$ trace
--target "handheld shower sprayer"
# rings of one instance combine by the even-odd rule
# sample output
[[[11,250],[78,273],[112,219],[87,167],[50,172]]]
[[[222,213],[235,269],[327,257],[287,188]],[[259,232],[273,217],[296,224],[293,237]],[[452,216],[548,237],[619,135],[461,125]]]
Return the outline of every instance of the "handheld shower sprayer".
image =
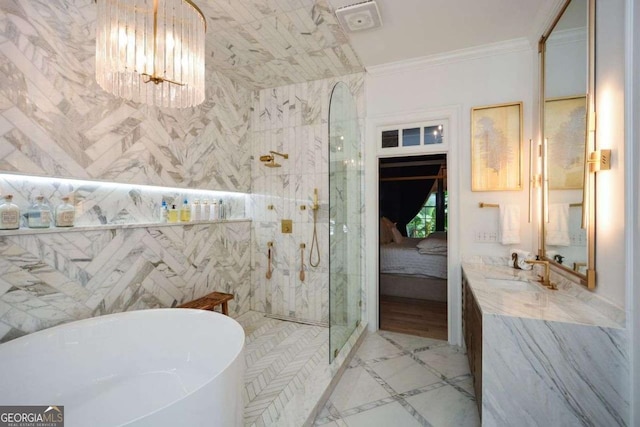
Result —
[[[310,251],[309,252],[309,264],[313,267],[319,266],[321,260],[319,250],[319,244],[317,234],[317,213],[319,209],[318,194],[318,189],[314,187],[313,203],[311,207],[313,214],[313,234]],[[317,255],[316,262],[313,261],[313,257],[314,249]]]

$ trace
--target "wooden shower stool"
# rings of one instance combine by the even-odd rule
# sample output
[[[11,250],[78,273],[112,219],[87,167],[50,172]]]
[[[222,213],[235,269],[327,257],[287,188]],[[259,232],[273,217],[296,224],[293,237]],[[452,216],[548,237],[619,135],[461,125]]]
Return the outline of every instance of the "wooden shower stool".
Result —
[[[231,294],[224,293],[218,292],[213,292],[204,296],[189,302],[176,306],[179,308],[188,308],[206,310],[215,311],[214,308],[221,304],[222,306],[222,312],[224,315],[228,315],[228,301],[232,300],[235,297]]]

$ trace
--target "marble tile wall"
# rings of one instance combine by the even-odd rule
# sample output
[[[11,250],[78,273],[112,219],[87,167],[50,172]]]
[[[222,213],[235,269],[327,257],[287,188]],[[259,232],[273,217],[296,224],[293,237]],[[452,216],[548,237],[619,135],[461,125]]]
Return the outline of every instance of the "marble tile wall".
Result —
[[[115,98],[100,89],[95,80],[95,4],[93,0],[24,1],[8,0],[0,2],[0,172],[48,177],[67,177],[96,181],[75,186],[46,179],[39,181],[0,178],[0,190],[5,194],[11,191],[22,208],[39,192],[54,206],[63,194],[73,192],[80,225],[136,223],[154,222],[161,198],[182,198],[180,190],[154,192],[135,184],[248,193],[251,185],[250,115],[251,91],[221,75],[208,62],[206,100],[202,105],[181,111],[140,105]],[[237,296],[231,306],[235,315],[249,309],[250,229],[248,222],[179,226],[77,230],[59,233],[0,236],[0,340],[4,341],[63,322],[117,311],[173,305],[212,290],[233,291]],[[244,195],[233,207],[234,217],[244,217]],[[132,186],[114,188],[101,181],[120,182]]]
[[[207,61],[223,74],[246,87],[257,90],[345,75],[363,71],[363,66],[348,42],[348,38],[340,26],[327,0],[209,0],[198,3],[208,20],[207,41]]]
[[[252,193],[249,211],[253,219],[252,232],[253,253],[252,266],[252,309],[272,314],[322,322],[328,321],[329,275],[328,260],[329,248],[328,199],[328,115],[330,95],[334,85],[339,81],[346,82],[356,100],[360,125],[364,124],[363,73],[263,90],[255,92],[251,120],[252,140]],[[319,267],[310,267],[309,260],[313,231],[313,212],[308,208],[312,200],[314,188],[318,188],[320,208],[317,214],[317,233],[321,258]],[[266,155],[272,150],[289,154],[289,159],[276,158],[279,168],[268,168],[259,161],[260,155]],[[265,277],[268,265],[267,244],[274,241],[272,265],[274,271],[270,280]],[[293,234],[281,234],[280,219],[293,219]],[[301,243],[306,245],[304,254],[305,282],[300,281]],[[306,205],[305,211],[299,208]]]
[[[236,298],[228,304],[232,315],[239,315],[250,309],[250,221],[236,221],[221,223],[185,225],[171,225],[84,231],[80,229],[60,232],[0,237],[0,342],[62,323],[93,316],[131,310],[173,306],[213,291],[233,292]]]
[[[166,109],[140,105],[119,99],[101,90],[95,80],[95,5],[93,0],[28,1],[8,0],[0,3],[0,170],[35,175],[92,179],[129,183],[248,192],[250,187],[250,154],[248,137],[250,92],[217,72],[208,63],[206,100],[202,105],[184,110]]]

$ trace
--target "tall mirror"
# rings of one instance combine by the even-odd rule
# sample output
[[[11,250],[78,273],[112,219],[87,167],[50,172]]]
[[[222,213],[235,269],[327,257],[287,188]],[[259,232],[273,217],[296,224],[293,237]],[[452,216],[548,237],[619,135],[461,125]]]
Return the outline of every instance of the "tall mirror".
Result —
[[[541,233],[542,255],[558,267],[579,276],[582,283],[591,287],[595,286],[595,280],[590,284],[589,272],[595,268],[590,255],[595,244],[589,225],[589,213],[593,208],[591,197],[593,190],[586,163],[587,153],[591,151],[591,134],[588,128],[589,118],[593,103],[591,96],[593,84],[590,60],[592,33],[589,28],[591,10],[588,0],[568,0],[556,20],[540,41],[541,63],[541,117],[543,164],[543,216]]]

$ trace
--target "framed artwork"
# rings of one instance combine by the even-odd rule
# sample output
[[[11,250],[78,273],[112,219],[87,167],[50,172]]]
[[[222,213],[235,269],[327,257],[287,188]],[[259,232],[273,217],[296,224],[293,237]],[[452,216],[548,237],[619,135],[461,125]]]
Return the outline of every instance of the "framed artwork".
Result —
[[[549,185],[549,189],[579,189],[583,187],[584,176],[585,146],[587,134],[586,117],[586,96],[569,97],[549,99],[545,100],[544,131],[544,136],[547,141]]]
[[[503,104],[472,108],[471,115],[471,141],[472,191],[489,191],[522,190],[522,102]]]

